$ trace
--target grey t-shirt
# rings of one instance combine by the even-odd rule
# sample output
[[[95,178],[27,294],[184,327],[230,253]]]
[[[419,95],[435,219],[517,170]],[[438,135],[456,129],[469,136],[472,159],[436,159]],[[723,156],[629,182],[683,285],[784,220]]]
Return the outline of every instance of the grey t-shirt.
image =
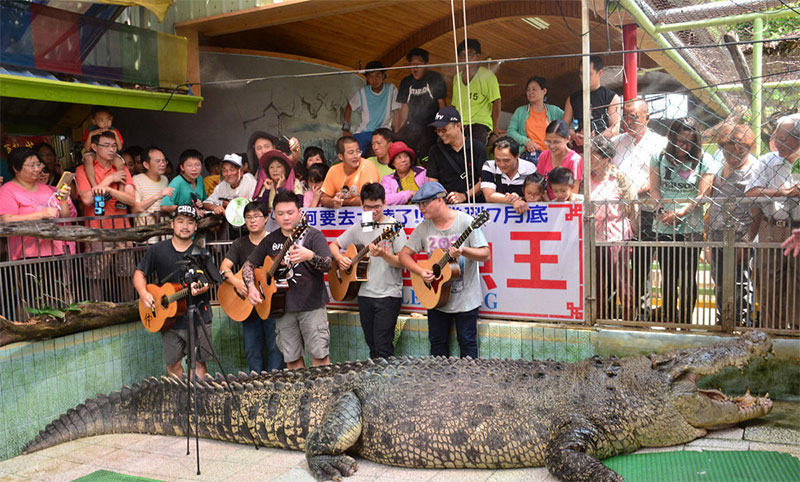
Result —
[[[472,310],[480,306],[482,302],[482,295],[477,261],[461,256],[458,260],[461,271],[461,277],[452,280],[451,289],[451,295],[448,302],[437,310],[449,313],[458,313]],[[417,253],[429,253],[438,248],[446,250],[455,242],[471,223],[474,219],[469,215],[459,211],[455,219],[449,228],[443,231],[436,228],[431,220],[426,220],[415,228],[405,245]],[[488,243],[481,229],[479,228],[472,232],[462,246],[475,248],[482,247],[488,247]]]
[[[382,258],[370,257],[367,276],[369,280],[360,284],[358,296],[373,298],[396,297],[402,297],[402,281],[401,270],[390,265]],[[365,233],[358,222],[337,238],[337,244],[344,249],[351,244],[366,246],[381,234],[388,225],[384,225],[369,232]],[[407,240],[405,233],[401,232],[391,240],[384,240],[379,243],[380,248],[387,246],[392,254],[397,254],[401,251]],[[386,215],[381,223],[395,223],[395,218]]]

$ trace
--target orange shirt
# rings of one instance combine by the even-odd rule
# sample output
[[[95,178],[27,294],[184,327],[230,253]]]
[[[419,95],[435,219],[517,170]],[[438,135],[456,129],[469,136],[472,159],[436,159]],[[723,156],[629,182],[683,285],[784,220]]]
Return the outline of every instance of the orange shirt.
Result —
[[[548,123],[547,111],[535,112],[530,108],[530,114],[526,121],[526,136],[537,145],[539,150],[545,150],[546,148],[544,143],[545,133]]]
[[[111,219],[107,220],[97,220],[89,221],[89,226],[95,228],[125,228],[130,227],[129,219]],[[117,171],[111,162],[108,167],[103,166],[95,157],[94,165],[96,183],[98,184],[109,175]],[[75,181],[79,192],[90,190],[91,186],[88,179],[83,165],[79,165],[76,170]],[[127,209],[120,210],[116,208],[116,199],[112,198],[105,201],[104,214],[108,216],[115,215],[128,214]],[[94,211],[94,203],[92,202],[84,208],[84,216],[95,216]],[[125,168],[126,178],[125,184],[134,187],[132,177],[127,168]]]
[[[380,182],[381,177],[376,166],[368,160],[362,159],[358,169],[352,173],[348,175],[344,172],[344,166],[342,162],[336,164],[330,168],[323,183],[322,192],[332,197],[337,193],[342,191],[343,187],[348,187],[348,191],[354,198],[359,195],[361,188],[364,184]]]

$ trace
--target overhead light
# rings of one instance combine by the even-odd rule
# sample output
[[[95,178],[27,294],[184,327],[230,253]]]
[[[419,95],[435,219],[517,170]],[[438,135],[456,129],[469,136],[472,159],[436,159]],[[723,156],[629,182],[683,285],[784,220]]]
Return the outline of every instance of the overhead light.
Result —
[[[526,17],[521,19],[522,21],[537,29],[542,30],[549,28],[550,24],[542,19],[538,17]]]

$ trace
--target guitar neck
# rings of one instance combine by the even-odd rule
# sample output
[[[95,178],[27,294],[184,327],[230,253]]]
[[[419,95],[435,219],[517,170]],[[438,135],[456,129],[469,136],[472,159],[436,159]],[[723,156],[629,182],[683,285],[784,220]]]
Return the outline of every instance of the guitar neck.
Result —
[[[170,303],[181,299],[188,295],[190,288],[188,287],[180,290],[172,294],[167,296],[167,302]]]
[[[466,240],[472,232],[474,228],[470,224],[457,240],[453,243],[452,247],[459,249]],[[453,260],[453,259],[450,255],[448,250],[442,258],[437,264],[441,269]]]
[[[366,245],[360,250],[352,260],[352,264],[357,264],[369,251],[369,245]],[[373,239],[370,244],[376,244],[385,239],[390,239],[395,236],[393,235],[387,238],[387,233],[383,233],[374,239]]]
[[[280,261],[286,254],[289,248],[300,236],[305,230],[305,226],[300,230],[296,230],[287,238],[278,254],[275,259],[276,261],[270,268],[269,272],[269,277],[272,278],[274,277],[277,270],[280,265]]]

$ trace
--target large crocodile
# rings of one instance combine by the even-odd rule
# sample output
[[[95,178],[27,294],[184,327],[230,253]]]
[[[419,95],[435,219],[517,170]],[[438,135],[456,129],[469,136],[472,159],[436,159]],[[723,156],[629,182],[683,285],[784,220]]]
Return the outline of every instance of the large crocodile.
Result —
[[[198,383],[200,437],[305,451],[310,471],[319,479],[353,475],[358,466],[350,454],[394,466],[434,468],[500,468],[545,466],[558,478],[573,481],[622,480],[598,460],[644,447],[657,447],[685,443],[704,435],[707,429],[728,425],[764,415],[773,407],[768,397],[743,396],[732,400],[716,390],[698,390],[696,380],[728,366],[744,367],[755,356],[767,356],[773,344],[764,333],[750,332],[728,342],[663,354],[619,359],[595,357],[576,363],[502,360],[425,358],[396,358],[290,371],[223,377]],[[73,439],[99,434],[127,432],[186,435],[187,382],[164,377],[152,378],[108,395],[89,400],[58,418],[25,447],[26,454]]]

